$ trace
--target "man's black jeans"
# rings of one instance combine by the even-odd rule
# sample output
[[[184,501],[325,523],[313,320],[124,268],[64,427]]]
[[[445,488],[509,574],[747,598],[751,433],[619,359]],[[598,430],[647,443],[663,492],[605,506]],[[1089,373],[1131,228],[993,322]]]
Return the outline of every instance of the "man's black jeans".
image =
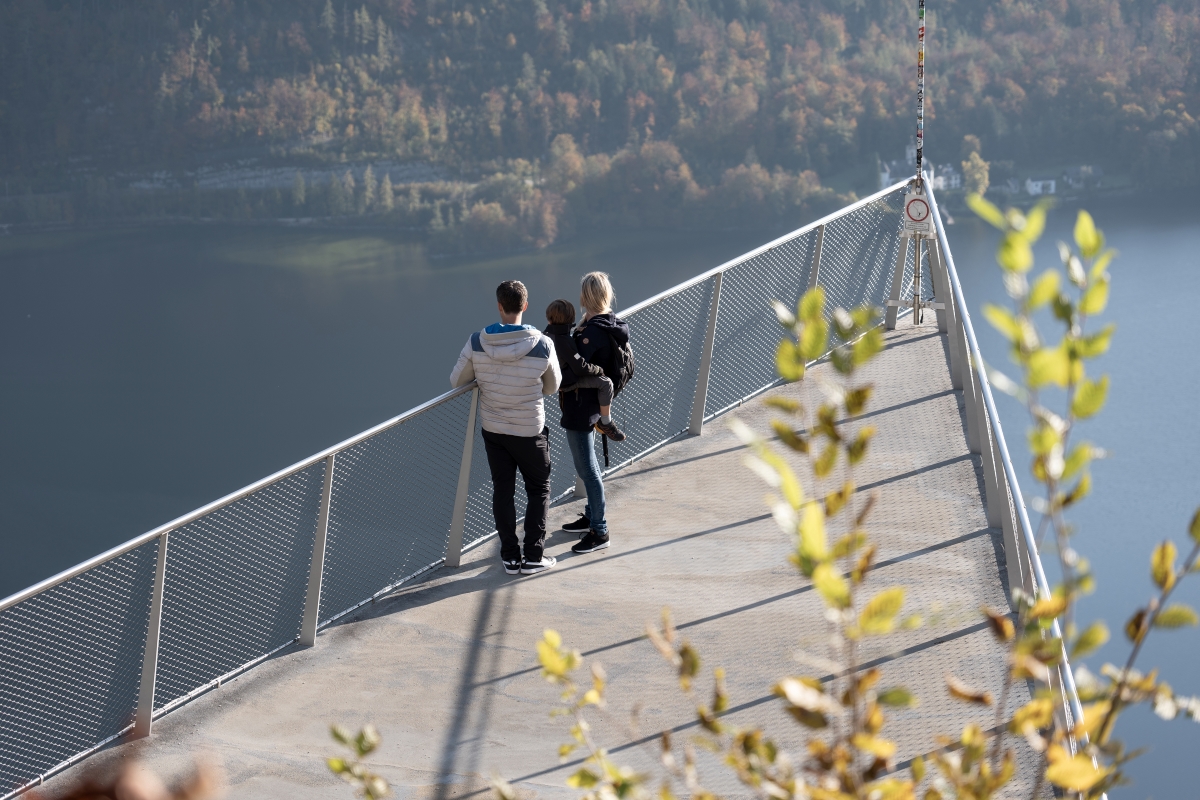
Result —
[[[524,437],[482,431],[493,483],[493,510],[501,546],[501,557],[507,561],[519,561],[523,551],[516,534],[516,513],[515,504],[516,472],[519,468],[524,481],[528,502],[524,523],[524,561],[535,562],[542,560],[546,529],[546,520],[549,506],[551,465],[547,427],[538,436]]]

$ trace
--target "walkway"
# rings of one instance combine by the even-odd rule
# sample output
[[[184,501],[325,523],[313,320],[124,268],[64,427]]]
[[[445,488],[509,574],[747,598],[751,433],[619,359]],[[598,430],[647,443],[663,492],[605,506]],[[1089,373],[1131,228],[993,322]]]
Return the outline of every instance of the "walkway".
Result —
[[[789,544],[766,512],[763,484],[742,465],[743,449],[719,418],[703,434],[665,447],[608,480],[613,548],[587,557],[569,552],[574,539],[561,531],[550,536],[548,551],[561,559],[558,568],[533,578],[504,575],[494,540],[468,553],[460,570],[441,570],[322,633],[311,650],[292,649],[155,723],[155,734],[147,743],[117,747],[86,762],[93,766],[138,746],[153,768],[169,776],[184,770],[195,752],[211,751],[224,762],[232,798],[351,798],[351,791],[326,771],[322,758],[337,752],[327,733],[329,723],[375,723],[385,739],[373,763],[403,798],[484,797],[489,775],[500,774],[534,797],[576,797],[563,783],[574,767],[557,763],[556,746],[567,739],[565,720],[548,717],[557,692],[539,677],[533,648],[544,627],[555,628],[590,661],[602,662],[611,679],[609,716],[596,722],[596,735],[622,762],[656,773],[655,731],[689,724],[692,717],[667,668],[640,632],[668,604],[684,636],[699,648],[706,673],[717,664],[727,668],[733,724],[761,723],[782,742],[796,749],[802,733],[769,692],[780,676],[808,671],[793,660],[797,648],[824,654],[821,600],[785,560]],[[987,528],[982,501],[982,472],[965,439],[961,394],[951,390],[944,335],[904,319],[871,369],[876,391],[869,414],[880,430],[860,477],[862,491],[878,489],[881,495],[869,526],[880,549],[875,585],[907,586],[906,611],[923,613],[927,625],[871,643],[865,657],[882,665],[885,684],[904,683],[918,692],[920,707],[891,714],[885,732],[899,741],[898,762],[937,748],[935,734],[957,734],[970,720],[991,728],[991,714],[950,700],[942,678],[947,671],[998,695],[1003,658],[981,620],[979,606],[1005,607],[1000,531]],[[815,406],[817,367],[804,384],[774,390]],[[769,411],[754,401],[736,413],[757,429],[767,430]],[[746,795],[717,768],[705,768],[711,789]],[[551,511],[554,524],[574,519],[581,505],[574,502]],[[640,703],[638,730],[629,730],[629,711]],[[80,773],[76,768],[49,782],[52,789]],[[1020,685],[1012,704],[1029,696]]]

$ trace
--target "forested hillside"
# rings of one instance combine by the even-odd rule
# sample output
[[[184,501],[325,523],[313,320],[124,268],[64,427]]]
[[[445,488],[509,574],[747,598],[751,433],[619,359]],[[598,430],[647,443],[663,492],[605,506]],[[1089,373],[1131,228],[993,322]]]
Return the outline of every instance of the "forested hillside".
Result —
[[[602,214],[610,192],[652,195],[656,202],[617,210],[631,217],[689,199],[728,207],[710,194],[769,196],[787,208],[829,195],[819,179],[899,154],[914,130],[915,0],[125,0],[7,0],[0,9],[0,173],[21,191],[69,181],[73,164],[106,169],[185,169],[204,161],[268,156],[305,163],[379,159],[427,161],[471,181],[499,172],[557,195],[533,204],[549,214],[590,185],[591,199],[573,204]],[[1200,181],[1199,87],[1193,53],[1200,52],[1200,0],[929,0],[928,149],[935,159],[958,160],[964,135],[979,136],[985,157],[1033,165],[1080,161],[1122,166],[1148,184]]]

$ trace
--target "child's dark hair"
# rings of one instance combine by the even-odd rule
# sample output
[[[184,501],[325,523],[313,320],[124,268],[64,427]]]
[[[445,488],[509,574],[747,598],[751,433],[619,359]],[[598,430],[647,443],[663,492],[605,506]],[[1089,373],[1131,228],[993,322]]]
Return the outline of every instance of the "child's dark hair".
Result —
[[[570,325],[574,323],[575,319],[575,309],[572,303],[563,299],[556,299],[547,307],[546,314],[547,320],[552,324],[561,324]]]

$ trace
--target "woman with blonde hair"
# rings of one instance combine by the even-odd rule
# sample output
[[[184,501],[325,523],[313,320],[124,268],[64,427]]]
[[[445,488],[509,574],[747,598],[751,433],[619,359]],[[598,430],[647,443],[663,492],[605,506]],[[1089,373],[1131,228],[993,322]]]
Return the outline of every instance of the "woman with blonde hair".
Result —
[[[609,533],[605,516],[605,498],[600,466],[595,453],[594,432],[624,439],[609,417],[601,414],[598,390],[593,388],[569,388],[559,394],[562,417],[561,424],[565,431],[577,473],[583,482],[587,495],[587,503],[581,518],[562,527],[566,531],[583,533],[582,539],[571,549],[577,553],[588,553],[607,548],[609,544]],[[615,373],[617,349],[629,342],[629,325],[614,314],[612,308],[615,297],[609,276],[602,272],[590,272],[582,278],[580,302],[584,319],[573,337],[579,354],[585,361],[599,366],[611,377]]]

